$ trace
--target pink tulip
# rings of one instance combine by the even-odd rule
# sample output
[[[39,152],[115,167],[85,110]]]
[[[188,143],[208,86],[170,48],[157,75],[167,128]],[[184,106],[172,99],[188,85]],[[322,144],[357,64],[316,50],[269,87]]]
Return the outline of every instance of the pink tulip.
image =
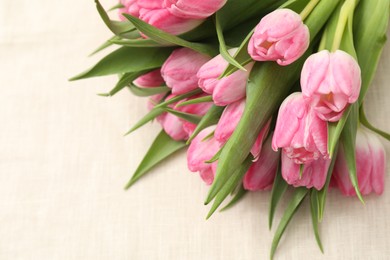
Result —
[[[201,19],[207,18],[213,14],[221,8],[225,4],[227,0],[216,0],[208,1],[186,0],[164,0],[164,3],[167,9],[174,15],[182,18]]]
[[[360,191],[364,196],[373,192],[379,195],[383,194],[386,168],[386,156],[384,148],[376,135],[363,128],[359,128],[357,133],[355,154],[356,156],[358,185]],[[346,151],[341,146],[338,153],[333,173],[333,177],[338,187],[343,194],[347,196],[356,196],[355,190],[350,180],[348,167],[346,162],[345,155]]]
[[[331,160],[327,159],[320,158],[316,160],[303,164],[298,164],[288,157],[288,155],[283,149],[282,154],[282,169],[281,167],[283,177],[287,183],[296,187],[305,186],[303,187],[311,188],[313,187],[318,190],[321,190],[325,183],[327,175]],[[302,176],[300,176],[300,169],[301,165],[303,168]]]
[[[138,18],[139,16],[139,10],[140,8],[138,4],[136,3],[139,1],[135,0],[121,0],[120,2],[123,6],[123,7],[119,9],[119,16],[120,20],[124,21],[127,20],[122,14],[123,13],[129,14]]]
[[[306,102],[301,93],[293,93],[283,101],[280,107],[272,143],[272,146],[275,151],[279,148],[283,148],[284,151],[289,158],[294,160],[295,163],[307,163],[314,160],[327,157],[327,123],[324,121],[318,118],[314,112]]]
[[[201,24],[204,20],[194,19],[186,19],[178,17],[173,15],[166,9],[155,9],[151,10],[142,8],[139,13],[140,13],[139,18],[149,24],[159,29],[171,34],[176,35],[182,34],[192,30]]]
[[[165,82],[161,75],[160,69],[156,69],[139,77],[135,80],[132,83],[139,87],[146,88],[158,87],[163,86]]]
[[[361,86],[361,74],[359,65],[353,57],[344,51],[338,50],[334,53],[324,50],[310,56],[305,62],[301,74],[301,84],[303,95],[311,104],[320,118],[324,120],[333,122],[338,121],[341,117],[348,104],[354,103],[358,99]]]
[[[220,106],[224,106],[239,100],[246,96],[246,87],[250,71],[254,65],[253,61],[244,67],[248,71],[239,70],[228,76],[220,79],[217,78],[221,75],[228,65],[228,63],[220,54],[209,61],[200,68],[197,74],[199,81],[198,83],[200,88],[207,93],[212,94],[213,100],[215,104]],[[229,50],[230,55],[236,52],[237,48]]]
[[[254,191],[261,190],[267,190],[271,188],[274,180],[279,161],[280,156],[280,152],[276,152],[272,150],[271,143],[272,138],[268,138],[264,144],[258,160],[252,164],[248,171],[245,175],[243,181],[243,185],[246,190]]]
[[[260,22],[256,27],[254,33],[249,42],[248,48],[248,52],[253,59],[259,61],[276,61],[278,64],[283,66],[291,64],[303,55],[309,46],[310,39],[308,27],[302,22],[300,15],[289,9],[277,9],[262,18]]]
[[[204,140],[214,129],[214,127],[208,127],[200,132],[192,141],[187,151],[187,162],[189,170],[193,172],[199,172],[203,180],[209,185],[213,182],[216,166],[216,162],[211,164],[207,163],[220,149],[220,143],[213,137]]]
[[[172,93],[176,95],[183,94],[198,88],[198,82],[197,73],[200,67],[208,61],[209,57],[187,48],[181,48],[175,50],[168,58],[163,65],[161,69],[161,73],[168,87],[172,88]]]
[[[233,133],[237,126],[241,118],[245,107],[246,101],[247,100],[243,99],[230,104],[224,109],[224,110],[215,130],[214,136],[218,142],[222,143],[226,143]],[[251,150],[252,155],[253,155],[256,161],[261,151],[262,144],[268,133],[269,132],[271,120],[269,120],[265,126],[260,132],[256,140],[256,141]]]

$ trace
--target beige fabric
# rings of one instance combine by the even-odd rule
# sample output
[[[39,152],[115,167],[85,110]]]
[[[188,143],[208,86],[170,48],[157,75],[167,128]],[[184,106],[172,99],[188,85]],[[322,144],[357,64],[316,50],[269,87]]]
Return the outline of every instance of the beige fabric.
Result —
[[[145,100],[134,97],[125,91],[112,98],[105,98],[95,95],[110,89],[116,81],[115,76],[69,83],[66,79],[95,63],[101,56],[86,59],[86,55],[106,39],[110,37],[110,33],[99,19],[93,1],[1,0],[0,5],[0,122],[0,259],[224,259],[267,259],[275,227],[270,233],[267,226],[269,192],[254,193],[245,198],[242,203],[223,214],[217,214],[205,222],[208,207],[202,205],[207,189],[196,174],[190,173],[186,168],[185,153],[178,154],[160,166],[141,182],[126,192],[122,189],[160,129],[156,124],[149,125],[127,137],[121,135],[146,112]],[[341,197],[338,192],[333,192],[329,198],[321,232],[326,255],[320,253],[315,243],[307,204],[295,217],[282,240],[276,255],[277,259],[390,259],[390,183],[387,177],[387,189],[382,197],[369,196],[364,207],[355,199]],[[367,112],[373,123],[390,132],[390,105],[387,101],[390,97],[390,45],[387,44],[378,72],[367,98]],[[102,3],[107,7],[116,2],[107,0]],[[389,154],[390,144],[384,142]],[[282,216],[278,210],[277,220]]]

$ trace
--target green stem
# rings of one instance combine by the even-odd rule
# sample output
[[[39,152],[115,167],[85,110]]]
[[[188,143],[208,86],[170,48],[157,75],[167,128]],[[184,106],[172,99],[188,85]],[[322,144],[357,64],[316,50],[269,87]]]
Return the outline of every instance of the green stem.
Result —
[[[340,11],[339,19],[337,25],[331,51],[333,52],[339,49],[342,39],[348,18],[349,18],[351,13],[353,13],[356,5],[356,0],[346,0],[342,7]]]
[[[302,19],[303,22],[309,15],[315,7],[319,2],[321,0],[311,0],[305,7],[300,14],[300,15]]]

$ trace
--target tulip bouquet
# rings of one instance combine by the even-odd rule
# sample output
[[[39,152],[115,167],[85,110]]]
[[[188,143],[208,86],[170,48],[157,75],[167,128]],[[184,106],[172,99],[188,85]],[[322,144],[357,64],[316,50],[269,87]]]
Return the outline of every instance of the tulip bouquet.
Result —
[[[119,80],[113,89],[101,96],[113,96],[124,88],[139,96],[148,96],[148,113],[130,129],[129,134],[154,119],[164,128],[157,137],[126,187],[130,187],[152,168],[178,150],[187,147],[188,170],[198,173],[206,185],[211,185],[205,204],[213,203],[208,218],[230,196],[230,201],[224,209],[232,206],[249,191],[271,190],[269,225],[271,229],[275,210],[283,196],[290,201],[277,228],[271,250],[272,258],[285,228],[306,197],[311,205],[312,223],[316,239],[322,251],[318,226],[323,217],[326,197],[330,187],[338,188],[345,196],[356,196],[364,203],[363,196],[373,192],[380,195],[383,191],[386,159],[378,134],[390,141],[390,135],[372,126],[364,114],[364,97],[375,73],[385,41],[389,15],[390,0],[217,0],[122,0],[113,9],[119,9],[119,18],[112,20],[99,1],[95,0],[101,19],[115,35],[101,46],[96,52],[112,45],[120,46],[90,69],[71,80],[114,74],[119,75]],[[292,192],[286,193],[289,186]]]

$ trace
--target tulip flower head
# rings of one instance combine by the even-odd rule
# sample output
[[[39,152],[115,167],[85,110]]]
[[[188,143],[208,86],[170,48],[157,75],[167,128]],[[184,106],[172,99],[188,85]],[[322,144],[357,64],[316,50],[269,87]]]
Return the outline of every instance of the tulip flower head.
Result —
[[[287,183],[295,187],[299,187],[303,186],[309,188],[313,187],[318,190],[321,190],[325,184],[328,171],[331,161],[330,159],[319,158],[304,164],[298,164],[294,162],[294,160],[290,159],[288,155],[284,149],[282,152],[282,166],[281,171],[283,177]],[[303,172],[301,173],[300,167],[303,167]]]
[[[193,172],[199,172],[203,180],[209,185],[213,182],[215,172],[216,168],[216,162],[210,164],[205,162],[208,161],[218,152],[220,148],[220,144],[214,137],[210,137],[204,140],[214,129],[213,125],[201,131],[192,141],[187,151],[187,159],[188,169]]]
[[[272,146],[275,151],[279,148],[283,148],[285,155],[298,164],[307,163],[311,161],[319,159],[320,157],[324,158],[328,157],[327,150],[327,123],[316,116],[314,112],[306,102],[301,93],[293,93],[283,101],[280,107],[272,143]]]
[[[161,75],[160,69],[157,69],[143,75],[139,77],[135,80],[132,82],[137,86],[143,88],[150,88],[163,86],[165,84],[164,80]]]
[[[277,9],[262,18],[258,25],[256,26],[253,34],[249,42],[248,48],[248,52],[253,59],[259,61],[276,61],[279,65],[284,66],[291,64],[303,55],[309,46],[310,37],[308,28],[302,21],[300,15],[289,9]]]
[[[123,7],[119,9],[119,17],[121,21],[127,20],[122,14],[124,13],[129,14],[138,18],[139,16],[139,10],[140,8],[137,3],[137,0],[121,0],[120,3],[121,3]]]
[[[212,0],[207,1],[189,0],[164,0],[164,4],[167,9],[174,15],[178,17],[184,18],[197,19],[203,19],[209,17],[217,11],[225,4],[227,0]]]
[[[200,68],[204,64],[209,61],[209,57],[187,48],[181,48],[173,51],[163,65],[161,69],[161,73],[168,87],[172,88],[172,93],[176,95],[183,94],[198,88],[198,82],[197,73]]]
[[[263,190],[267,190],[271,188],[274,180],[280,157],[280,152],[276,152],[272,150],[271,143],[272,138],[270,136],[264,144],[259,157],[257,161],[252,164],[248,171],[245,175],[243,181],[243,185],[246,190],[254,191]]]
[[[238,70],[228,76],[218,79],[228,65],[228,63],[220,54],[209,61],[200,68],[197,74],[199,87],[206,93],[212,94],[213,100],[216,105],[220,106],[224,106],[232,103],[236,101],[240,100],[246,96],[246,87],[249,75],[250,72],[254,64],[253,62],[246,65],[245,68],[248,71]],[[229,53],[233,55],[236,52],[237,48],[229,49]]]
[[[348,104],[351,104],[357,101],[361,86],[361,73],[359,65],[353,57],[344,51],[338,50],[332,53],[326,50],[324,50],[310,56],[305,62],[301,74],[301,86],[303,95],[308,101],[321,119],[332,122],[338,121],[341,117]]]
[[[359,189],[362,195],[367,195],[373,192],[379,195],[383,194],[386,168],[386,156],[384,148],[377,136],[373,133],[362,127],[358,129],[356,140],[356,147],[355,151],[358,183]],[[338,153],[332,177],[342,193],[347,196],[356,196],[356,193],[349,176],[349,172],[345,157],[346,152],[341,145]]]

